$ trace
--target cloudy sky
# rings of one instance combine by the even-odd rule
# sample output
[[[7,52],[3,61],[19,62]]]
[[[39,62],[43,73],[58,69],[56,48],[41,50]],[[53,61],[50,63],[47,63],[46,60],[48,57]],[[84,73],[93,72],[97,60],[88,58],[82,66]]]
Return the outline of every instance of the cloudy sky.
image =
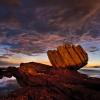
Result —
[[[27,62],[32,61],[50,64],[47,57],[46,53],[48,49],[53,49],[57,47],[59,45],[65,43],[74,43],[81,44],[88,53],[89,55],[89,64],[86,66],[100,66],[100,0],[8,0],[0,0],[0,66],[7,66],[14,65],[12,66],[18,65],[22,62]]]

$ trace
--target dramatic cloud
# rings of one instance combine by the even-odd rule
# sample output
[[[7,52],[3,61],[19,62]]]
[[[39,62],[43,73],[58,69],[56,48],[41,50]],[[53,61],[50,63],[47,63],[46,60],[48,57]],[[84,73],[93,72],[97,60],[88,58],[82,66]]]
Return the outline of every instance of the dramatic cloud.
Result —
[[[15,35],[11,34],[14,35],[9,37],[5,36],[8,34],[5,34],[4,40],[2,37],[1,44],[3,45],[7,45],[10,47],[5,50],[9,50],[13,52],[20,53],[20,52],[23,53],[27,54],[38,53],[47,52],[45,51],[49,48],[52,48],[58,45],[58,43],[59,45],[61,41],[62,43],[65,38],[64,36],[59,36],[61,35],[54,33],[56,34],[51,34],[45,33],[41,34],[43,33],[32,32],[34,33],[28,33],[14,34]]]
[[[38,30],[39,31],[46,31],[52,29],[52,30],[57,28],[58,29],[62,30],[63,27],[63,31],[66,27],[67,26],[72,25],[74,23],[76,25],[75,23],[78,21],[79,22],[83,19],[87,19],[93,15],[98,8],[99,10],[99,5],[100,1],[98,0],[64,0],[49,0],[51,1],[45,0],[24,0],[26,1],[20,0],[12,0],[8,1],[4,0],[5,1],[1,1],[1,12],[2,14],[0,15],[3,20],[7,22],[17,22],[22,24],[22,26],[24,26],[28,28],[32,28],[32,27]],[[18,5],[18,7],[15,6]]]
[[[63,43],[78,43],[83,45],[87,51],[93,53],[90,51],[96,52],[100,50],[98,47],[100,42],[100,0],[8,0],[10,1],[4,0],[0,0],[0,48],[2,47],[2,50],[0,49],[0,53],[1,65],[6,64],[8,64],[7,59],[8,59],[14,55],[19,55],[21,54],[30,56],[34,55],[38,55],[42,53],[46,53],[47,49],[52,49],[59,45]],[[21,59],[20,56],[19,59]]]

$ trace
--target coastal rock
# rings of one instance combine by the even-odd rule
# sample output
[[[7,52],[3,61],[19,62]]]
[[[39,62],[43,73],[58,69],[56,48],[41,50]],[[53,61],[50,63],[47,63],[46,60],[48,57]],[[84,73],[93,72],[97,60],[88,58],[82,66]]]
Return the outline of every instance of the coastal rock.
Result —
[[[58,45],[57,50],[48,50],[47,55],[48,53],[48,57],[52,65],[57,68],[64,68],[72,70],[77,70],[81,68],[87,64],[88,60],[88,56],[84,49],[79,45],[74,45],[70,44],[72,45],[66,44],[65,45],[59,46]]]
[[[26,63],[22,63],[21,62],[20,67],[16,68],[17,67],[0,68],[0,78],[6,77],[10,78],[13,76],[15,77],[17,81],[21,88],[12,92],[5,96],[0,96],[0,100],[97,100],[97,98],[100,99],[100,79],[98,78],[93,78],[79,72],[77,70],[87,64],[88,59],[88,55],[80,45],[74,46],[76,45],[64,45],[58,47],[57,50],[49,50],[48,52],[48,56],[53,66],[51,66],[39,63],[33,62]],[[70,69],[72,70],[67,70]]]
[[[44,73],[44,74],[49,72],[49,71],[53,69],[53,67],[48,65],[35,62],[30,62],[28,63],[21,63],[19,68],[18,68],[20,72],[23,72],[27,74],[34,75],[40,74]]]
[[[33,75],[24,73],[24,70],[23,72],[19,71],[19,68],[10,67],[6,69],[16,78],[18,82],[21,86],[21,88],[12,92],[5,96],[1,96],[0,99],[1,100],[97,100],[97,98],[100,99],[100,79],[96,78],[91,78],[86,75],[82,74],[77,71],[73,71],[61,69],[54,69],[49,71],[48,74],[38,74]]]

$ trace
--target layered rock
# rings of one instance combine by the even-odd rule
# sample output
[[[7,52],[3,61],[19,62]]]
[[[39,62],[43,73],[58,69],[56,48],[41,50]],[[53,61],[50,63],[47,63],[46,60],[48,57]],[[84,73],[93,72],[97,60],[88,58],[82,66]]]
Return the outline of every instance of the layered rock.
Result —
[[[24,63],[23,71],[18,69],[20,69],[20,67],[18,68],[10,67],[6,69],[5,70],[3,73],[6,72],[11,74],[9,75],[15,76],[18,82],[21,86],[22,88],[15,91],[11,93],[10,93],[6,96],[4,96],[0,97],[0,100],[97,100],[97,98],[100,99],[100,79],[95,78],[91,78],[87,76],[76,71],[72,71],[63,69],[55,69],[51,70],[47,73],[34,75],[28,74],[24,73],[24,67],[25,67],[27,67],[27,62],[26,65]],[[42,66],[43,67],[46,65]]]
[[[57,68],[65,68],[70,69],[77,70],[86,65],[88,60],[88,56],[84,49],[79,45],[74,45],[64,44],[66,45],[58,46],[57,50],[48,50],[47,55],[48,53],[48,57],[52,65]]]
[[[48,70],[49,66],[48,67],[43,73],[43,70],[42,72],[40,68],[39,70],[34,70],[36,71],[34,75],[34,71],[30,73],[31,72],[27,71],[28,70],[31,70],[35,68],[31,66],[32,67],[28,67],[27,65],[31,63],[26,63],[26,64],[25,66],[25,62],[23,68],[21,68],[22,66],[18,68],[14,67],[9,67],[4,70],[0,71],[4,74],[2,74],[4,76],[1,78],[5,77],[9,77],[7,78],[14,76],[17,80],[21,87],[22,85],[22,87],[29,86],[35,86],[40,85],[40,84],[45,86],[46,85],[50,83],[51,84],[52,82],[52,84],[56,82],[57,84],[57,81],[60,85],[60,83],[71,84],[77,84],[82,85],[89,88],[89,87],[93,88],[97,87],[97,89],[100,89],[99,87],[100,83],[100,79],[98,78],[93,78],[89,77],[86,75],[82,74],[77,71],[73,71],[62,69],[49,69]],[[41,67],[45,67],[45,66],[43,63]],[[47,73],[45,72],[47,69]],[[26,66],[27,68],[27,70],[26,70]],[[1,72],[0,74],[1,75]]]
[[[44,73],[45,74],[49,72],[49,71],[53,69],[53,67],[48,65],[34,62],[30,62],[28,63],[21,63],[19,68],[18,68],[20,72],[24,72],[24,73],[32,75],[43,74]]]
[[[7,77],[9,78],[13,76],[15,77],[18,83],[21,87],[21,89],[19,89],[14,92],[10,93],[6,96],[4,96],[0,97],[0,100],[97,100],[97,98],[100,99],[100,79],[96,78],[92,78],[87,76],[87,75],[82,74],[77,71],[76,70],[82,67],[87,64],[88,59],[88,55],[80,45],[74,46],[76,45],[65,45],[57,47],[57,50],[49,50],[48,52],[48,56],[53,66],[51,66],[34,62],[25,63],[21,63],[19,68],[14,67],[2,68],[0,70],[0,78]],[[65,70],[67,69],[75,69],[73,70]]]

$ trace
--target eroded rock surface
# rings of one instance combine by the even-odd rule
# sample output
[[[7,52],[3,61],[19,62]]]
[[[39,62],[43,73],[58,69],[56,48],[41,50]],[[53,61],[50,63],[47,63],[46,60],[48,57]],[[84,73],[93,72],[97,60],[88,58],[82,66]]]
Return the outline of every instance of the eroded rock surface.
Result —
[[[10,93],[6,96],[4,96],[0,97],[0,100],[97,100],[97,98],[100,99],[100,79],[96,78],[91,78],[86,75],[82,74],[77,71],[73,71],[62,69],[52,69],[47,72],[49,73],[45,73],[42,71],[40,72],[39,70],[39,75],[37,71],[36,70],[37,74],[33,72],[33,74],[29,72],[26,73],[26,68],[24,72],[24,67],[31,69],[31,67],[26,66],[31,64],[29,63],[27,63],[23,65],[23,68],[20,67],[18,68],[12,67],[6,68],[8,69],[2,70],[6,73],[9,73],[9,75],[16,77],[17,80],[21,87],[21,88],[11,93]],[[43,66],[43,63],[41,67],[45,67]],[[4,75],[8,76],[5,74],[4,74]],[[19,69],[21,68],[21,70]],[[49,69],[49,66],[48,67]],[[33,68],[34,70],[34,67]],[[38,70],[38,67],[37,68]]]
[[[0,71],[0,78],[7,77],[9,78],[13,76],[15,77],[18,83],[21,87],[21,88],[11,93],[10,93],[6,96],[4,96],[0,97],[0,100],[95,100],[100,99],[100,79],[98,78],[92,78],[87,76],[87,75],[79,73],[77,70],[87,64],[88,58],[87,54],[81,46],[69,45],[58,46],[57,50],[52,50],[48,51],[48,56],[53,66],[51,66],[34,62],[24,63],[20,64],[20,67],[17,68],[15,67],[1,68]]]
[[[81,68],[87,64],[88,60],[88,56],[84,49],[79,45],[72,45],[67,44],[60,46],[56,49],[58,50],[48,50],[47,55],[48,53],[48,57],[50,61],[53,66],[58,68],[62,68],[77,70]]]

